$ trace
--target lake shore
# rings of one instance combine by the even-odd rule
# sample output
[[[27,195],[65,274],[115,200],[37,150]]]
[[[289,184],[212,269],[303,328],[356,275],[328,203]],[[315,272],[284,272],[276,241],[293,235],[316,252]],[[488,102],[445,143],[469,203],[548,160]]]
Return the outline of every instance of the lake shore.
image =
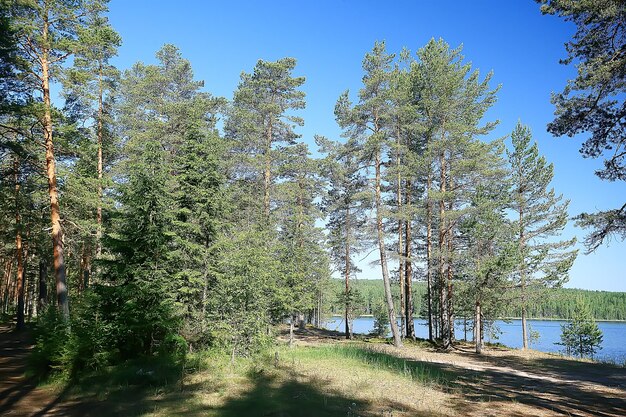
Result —
[[[538,318],[530,317],[526,320],[545,321],[568,321],[568,319],[562,318]],[[619,323],[626,323],[626,320],[617,320],[601,319],[597,319],[596,322]],[[521,320],[521,317],[505,317],[503,318],[498,318],[495,320]],[[363,314],[356,317],[359,318],[364,317],[368,318],[372,318],[374,316],[370,314]],[[328,317],[337,318],[342,318],[345,316],[338,314],[333,314]],[[426,320],[426,317],[415,316],[413,319]],[[398,315],[397,319],[399,320],[402,318]],[[462,322],[462,320],[457,320],[458,322]]]

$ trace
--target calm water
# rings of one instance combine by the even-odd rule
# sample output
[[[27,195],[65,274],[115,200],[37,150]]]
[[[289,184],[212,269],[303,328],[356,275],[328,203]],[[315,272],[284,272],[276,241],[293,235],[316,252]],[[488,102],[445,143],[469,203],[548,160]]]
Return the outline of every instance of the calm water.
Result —
[[[596,322],[603,334],[602,349],[597,353],[596,358],[602,360],[614,361],[618,363],[626,363],[626,322]],[[538,332],[540,336],[538,340],[533,342],[531,348],[542,351],[558,353],[562,351],[562,346],[554,344],[560,341],[561,325],[566,321],[528,320],[531,329]],[[522,344],[521,329],[521,320],[511,320],[507,322],[499,320],[494,323],[493,335],[486,334],[485,341],[490,342],[498,342],[513,348],[521,348]],[[360,317],[354,321],[354,332],[366,334],[373,331],[373,317]],[[422,319],[414,319],[416,336],[420,338],[428,338],[427,322]],[[331,317],[325,324],[326,329],[343,331],[345,326],[341,317]],[[463,322],[459,322],[456,327],[455,334],[457,339],[464,339],[464,333]],[[472,340],[471,330],[468,325],[467,339]]]

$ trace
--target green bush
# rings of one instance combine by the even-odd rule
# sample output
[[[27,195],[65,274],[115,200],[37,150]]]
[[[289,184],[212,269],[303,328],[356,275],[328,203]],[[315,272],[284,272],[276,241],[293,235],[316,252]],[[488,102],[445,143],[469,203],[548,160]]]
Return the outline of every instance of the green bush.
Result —
[[[374,322],[374,326],[372,334],[379,337],[385,337],[389,333],[389,329],[390,323],[387,310],[383,304],[380,304],[375,307],[373,312]]]
[[[31,360],[34,373],[41,375],[51,372],[74,378],[83,373],[101,370],[106,367],[142,357],[168,357],[174,361],[181,359],[187,350],[186,341],[177,334],[179,320],[173,316],[171,305],[155,292],[132,283],[120,286],[94,286],[78,300],[74,302],[69,321],[66,324],[54,308],[50,308],[39,320],[35,329],[36,344]]]

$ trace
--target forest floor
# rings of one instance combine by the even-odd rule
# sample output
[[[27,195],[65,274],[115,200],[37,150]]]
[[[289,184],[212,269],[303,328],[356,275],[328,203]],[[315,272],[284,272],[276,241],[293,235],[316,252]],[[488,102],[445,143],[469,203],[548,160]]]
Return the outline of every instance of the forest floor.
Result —
[[[281,334],[282,345],[266,355],[253,359],[237,359],[233,362],[226,356],[217,352],[198,353],[190,356],[184,372],[164,383],[148,384],[154,370],[128,367],[125,374],[134,376],[131,380],[116,379],[114,372],[83,380],[78,385],[70,386],[59,383],[40,386],[35,379],[25,377],[27,357],[31,347],[27,334],[16,334],[6,326],[0,326],[0,415],[7,416],[196,416],[234,417],[239,416],[337,416],[348,417],[383,416],[387,417],[414,416],[626,416],[626,368],[569,359],[533,351],[524,351],[488,347],[482,355],[473,354],[470,346],[461,344],[451,352],[440,352],[424,343],[408,342],[399,350],[379,340],[362,338],[355,342],[345,341],[339,333],[307,328],[296,332],[295,348],[286,347],[287,332]]]

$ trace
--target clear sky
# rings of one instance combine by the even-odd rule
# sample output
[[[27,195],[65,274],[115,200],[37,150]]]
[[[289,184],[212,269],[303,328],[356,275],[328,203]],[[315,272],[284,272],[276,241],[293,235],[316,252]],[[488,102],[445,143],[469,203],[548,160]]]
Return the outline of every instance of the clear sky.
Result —
[[[578,151],[582,139],[555,138],[546,132],[546,125],[553,117],[550,93],[561,91],[567,80],[575,76],[575,69],[558,63],[565,55],[564,44],[575,31],[572,25],[552,16],[542,16],[536,3],[531,0],[388,1],[360,0],[207,1],[111,0],[109,19],[124,41],[114,62],[122,70],[137,62],[154,63],[154,53],[165,43],[175,44],[192,64],[197,79],[205,81],[205,91],[231,99],[242,71],[250,72],[258,59],[273,60],[288,56],[296,58],[298,62],[294,75],[306,77],[307,108],[299,113],[305,120],[305,126],[298,131],[314,149],[313,136],[319,134],[338,140],[340,132],[334,120],[333,109],[338,96],[348,88],[354,95],[361,85],[361,63],[365,53],[371,50],[375,41],[386,41],[388,52],[399,52],[403,46],[414,52],[433,38],[442,38],[454,48],[462,43],[464,57],[484,74],[493,69],[492,86],[502,85],[497,102],[486,116],[487,120],[501,120],[489,140],[509,134],[518,120],[530,126],[542,152],[555,167],[554,189],[571,200],[570,214],[618,207],[624,203],[626,184],[601,181],[592,174],[601,161],[583,159]],[[589,255],[580,254],[571,272],[568,287],[626,292],[626,242],[614,241]],[[568,225],[564,236],[585,237],[582,230]],[[374,278],[380,273],[378,269],[366,270],[361,278]]]

